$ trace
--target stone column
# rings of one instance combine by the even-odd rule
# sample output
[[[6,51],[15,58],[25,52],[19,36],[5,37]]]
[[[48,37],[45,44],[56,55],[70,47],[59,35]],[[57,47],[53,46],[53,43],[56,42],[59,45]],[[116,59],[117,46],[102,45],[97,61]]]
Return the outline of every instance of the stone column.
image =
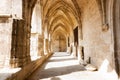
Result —
[[[44,39],[44,53],[45,55],[49,53],[48,48],[48,39]]]
[[[27,61],[28,55],[27,53],[30,53],[27,51],[30,51],[26,49],[30,47],[28,47],[29,44],[29,40],[28,42],[29,39],[27,35],[29,35],[26,33],[29,33],[25,30],[27,30],[25,25],[24,20],[20,19],[22,20],[14,19],[13,22],[13,31],[11,31],[15,34],[11,36],[14,36],[12,37],[12,41],[11,56],[11,61],[10,62],[12,67],[23,67],[26,63],[27,65]]]
[[[84,56],[83,53],[84,55],[83,50],[83,36],[81,23],[78,28],[78,34],[79,32],[78,37],[79,37],[78,41],[79,39],[78,48],[78,60],[80,64],[83,64],[84,60],[83,59]]]
[[[77,51],[75,45],[73,48],[72,56],[77,57]]]
[[[13,19],[13,24],[12,37],[12,42],[11,55],[11,61],[10,62],[12,67],[15,67],[22,66],[22,58],[24,57],[23,52],[23,47],[24,41],[23,43],[24,37],[23,38],[24,32],[23,31],[24,27],[23,29],[22,19],[21,21],[17,19]]]
[[[48,50],[49,48],[49,53],[53,52],[52,51],[52,47],[51,43],[52,45],[51,37],[51,33],[49,33],[49,44],[48,42],[49,45]]]
[[[51,41],[49,41],[49,48],[48,46],[49,53],[53,52],[51,50]]]
[[[24,21],[22,20],[17,20],[17,29],[16,33],[17,33],[16,37],[17,41],[16,46],[17,47],[16,50],[16,56],[18,61],[17,62],[19,67],[21,67],[25,64],[22,64],[26,62],[24,61],[25,59],[25,55],[26,57],[24,49],[25,47],[25,40],[24,42],[25,39],[24,34],[25,36],[24,31],[24,27],[23,29],[24,25]]]
[[[71,51],[70,44],[70,40],[68,36],[67,45],[67,51],[70,55]]]
[[[49,41],[48,28],[48,20],[46,18],[45,23],[44,36],[44,53],[45,55],[49,53],[48,46],[49,48]]]
[[[11,48],[11,54],[10,63],[11,67],[17,67],[16,60],[16,46],[17,38],[16,40],[17,35],[16,37],[17,24],[17,20],[15,19],[13,20],[12,29],[12,40],[11,45],[12,43]]]
[[[72,50],[72,56],[77,57],[77,46],[75,44],[71,44],[73,45]]]
[[[67,52],[70,53],[71,53],[71,47],[67,47]]]
[[[83,64],[84,63],[83,58],[84,56],[83,55],[82,48],[83,50],[82,46],[78,46],[78,60],[80,64]]]
[[[31,32],[30,34],[31,27],[30,23],[26,23],[26,26],[24,26],[24,35],[25,33],[24,39],[25,37],[24,42],[24,44],[25,56],[26,54],[25,58],[26,60],[25,61],[27,65],[30,61],[31,63],[30,50],[30,42]]]
[[[39,39],[38,45],[39,53],[40,56],[44,56],[44,40],[42,36],[40,34]]]

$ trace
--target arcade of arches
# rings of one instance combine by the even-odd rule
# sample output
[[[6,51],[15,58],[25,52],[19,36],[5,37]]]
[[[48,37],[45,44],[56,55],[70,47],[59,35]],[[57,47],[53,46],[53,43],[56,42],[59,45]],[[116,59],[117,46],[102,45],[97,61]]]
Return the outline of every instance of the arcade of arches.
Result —
[[[102,71],[108,73],[113,73],[113,77],[114,76],[119,79],[120,69],[120,34],[119,36],[120,32],[119,33],[120,27],[120,0],[4,0],[0,2],[0,46],[0,70],[7,69],[8,72],[1,73],[4,71],[0,71],[0,75],[4,76],[3,75],[8,73],[13,76],[8,76],[5,78],[9,77],[9,80],[23,80],[31,74],[40,66],[50,57],[55,53],[53,52],[65,52],[71,55],[72,56],[76,57],[80,65],[85,65],[90,64],[95,67],[96,67],[97,71]],[[13,73],[9,73],[9,70],[17,70]]]

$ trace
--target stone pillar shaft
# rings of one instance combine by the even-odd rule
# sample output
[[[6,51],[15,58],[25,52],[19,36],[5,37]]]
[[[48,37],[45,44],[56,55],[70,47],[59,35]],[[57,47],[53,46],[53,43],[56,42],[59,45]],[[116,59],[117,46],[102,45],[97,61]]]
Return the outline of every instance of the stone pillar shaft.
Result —
[[[39,49],[38,47],[39,51],[40,56],[44,56],[44,52],[43,49],[44,51],[44,46],[43,37],[41,36],[39,36],[39,43],[38,41],[39,45],[38,43]]]
[[[44,54],[48,54],[49,53],[48,48],[48,39],[44,39]]]
[[[11,55],[11,59],[10,63],[12,67],[22,67],[26,64],[28,63],[27,58],[28,58],[28,54],[26,53],[29,53],[27,49],[29,47],[27,46],[29,43],[28,39],[29,41],[29,39],[27,35],[27,31],[25,30],[27,30],[25,25],[24,20],[20,20],[14,19],[13,22],[13,29],[12,33],[14,33],[12,36],[12,44]],[[30,56],[29,57],[30,59]]]

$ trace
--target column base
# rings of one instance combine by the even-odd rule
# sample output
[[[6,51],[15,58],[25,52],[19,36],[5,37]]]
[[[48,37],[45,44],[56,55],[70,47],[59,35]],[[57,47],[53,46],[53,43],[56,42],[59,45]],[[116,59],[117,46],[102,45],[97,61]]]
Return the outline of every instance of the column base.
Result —
[[[20,58],[11,58],[10,62],[10,66],[13,68],[20,67],[22,67],[31,62],[30,56],[26,56],[28,57]]]
[[[77,52],[76,47],[73,47],[73,51],[71,55],[74,57],[77,57]]]

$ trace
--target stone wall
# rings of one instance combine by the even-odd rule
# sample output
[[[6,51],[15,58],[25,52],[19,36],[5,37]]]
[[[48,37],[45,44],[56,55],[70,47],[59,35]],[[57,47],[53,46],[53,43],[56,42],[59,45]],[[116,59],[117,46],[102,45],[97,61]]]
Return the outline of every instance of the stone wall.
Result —
[[[4,0],[0,2],[0,14],[5,14],[3,15],[10,14],[12,13],[12,8],[11,10],[12,5],[12,1],[10,0]]]
[[[1,1],[0,4],[0,46],[1,44],[0,49],[0,56],[1,54],[0,59],[0,68],[3,67],[8,67],[9,65],[10,56],[11,48],[11,41],[12,37],[11,39],[12,31],[12,24],[11,13],[12,9],[11,8],[12,4],[10,0],[3,0],[5,1]]]
[[[58,35],[54,38],[53,38],[52,42],[52,46],[53,52],[66,52],[67,50],[67,43],[65,42],[67,42],[64,36],[62,35]]]
[[[11,48],[11,41],[12,37],[11,39],[12,32],[12,28],[11,23],[12,25],[12,20],[10,18],[4,17],[2,15],[2,19],[0,15],[0,68],[3,67],[8,67],[9,65],[10,56]]]
[[[111,33],[110,29],[107,31],[103,31],[102,28],[103,24],[102,23],[102,18],[97,4],[96,0],[91,0],[86,3],[86,6],[84,6],[82,14],[82,20],[83,36],[83,43],[84,51],[85,61],[90,60],[90,62],[94,65],[99,69],[102,70],[107,71],[111,69],[112,69],[114,64],[112,62],[113,58],[113,54],[111,52]]]

